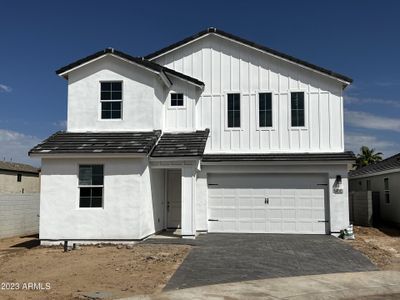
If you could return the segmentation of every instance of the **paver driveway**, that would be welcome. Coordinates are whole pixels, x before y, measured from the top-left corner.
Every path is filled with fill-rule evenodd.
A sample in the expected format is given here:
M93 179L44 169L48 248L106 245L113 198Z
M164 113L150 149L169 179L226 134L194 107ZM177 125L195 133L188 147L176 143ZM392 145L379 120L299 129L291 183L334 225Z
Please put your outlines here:
M343 241L328 235L293 235L271 234L208 234L199 236L196 240L191 242L194 246L185 260L175 273L164 289L167 290L222 283L269 278L344 272L372 271L377 269L368 259Z

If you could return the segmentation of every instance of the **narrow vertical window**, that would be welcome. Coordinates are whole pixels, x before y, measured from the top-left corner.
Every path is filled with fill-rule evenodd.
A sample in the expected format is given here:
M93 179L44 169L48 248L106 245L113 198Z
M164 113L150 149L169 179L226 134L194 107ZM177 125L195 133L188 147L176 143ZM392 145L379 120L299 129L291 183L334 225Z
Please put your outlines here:
M101 82L101 119L121 119L122 115L122 82Z
M292 92L291 95L291 126L294 127L304 127L305 125L305 120L304 99L304 93L302 92Z
M384 190L385 202L386 204L390 204L390 191L389 182L389 178L384 178Z
M22 180L22 174L17 174L17 182L21 182Z
M228 119L228 128L240 128L241 124L240 119L240 94L236 93L234 94L228 94L228 105L227 109Z
M181 93L171 93L171 107L180 107L184 106L183 94Z
M79 207L85 208L98 207L103 207L103 186L104 182L103 165L79 165L79 178L80 200Z
M372 181L368 180L366 182L366 187L367 191L370 191L371 189L371 182Z
M272 127L272 94L270 93L260 93L259 96L259 127Z

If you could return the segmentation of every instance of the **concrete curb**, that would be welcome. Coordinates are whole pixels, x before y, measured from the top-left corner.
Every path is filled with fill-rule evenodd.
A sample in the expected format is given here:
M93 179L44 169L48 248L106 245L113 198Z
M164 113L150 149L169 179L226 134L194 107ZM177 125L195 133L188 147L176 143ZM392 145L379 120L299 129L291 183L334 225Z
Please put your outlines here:
M341 273L279 278L249 281L205 286L171 291L154 295L143 295L127 298L124 300L148 300L191 299L195 300L206 299L232 299L294 299L298 300L302 299L306 300L313 299L346 299L357 298L375 295L391 295L400 294L400 271L373 271L371 272Z

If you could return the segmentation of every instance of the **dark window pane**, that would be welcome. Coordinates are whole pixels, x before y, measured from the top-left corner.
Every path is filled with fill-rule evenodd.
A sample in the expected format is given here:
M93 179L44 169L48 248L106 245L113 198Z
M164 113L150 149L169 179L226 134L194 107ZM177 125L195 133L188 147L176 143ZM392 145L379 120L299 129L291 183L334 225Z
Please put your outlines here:
M109 82L101 82L101 91L111 91L111 83Z
M111 114L111 119L121 119L121 111L112 111Z
M299 110L298 113L298 125L296 126L302 126L306 125L304 123L304 110Z
M80 166L79 171L79 184L82 185L91 185L92 183L92 174L91 167L89 166Z
M122 98L122 92L117 91L119 92L117 92L113 91L111 96L111 100L121 100Z
M234 110L235 110L239 111L240 109L240 96L239 94L235 94L234 101Z
M183 106L183 99L178 99L177 102L178 107L179 106Z
M91 203L91 207L102 207L102 197L93 197Z
M171 99L171 106L177 106L177 100L175 99Z
M103 188L101 187L95 187L90 189L92 189L92 196L95 197L102 197Z
M260 94L259 97L259 110L262 111L266 109L266 107L265 94Z
M113 82L112 81L111 86L112 91L122 91L122 82Z
M230 111L234 109L234 103L233 94L229 94L228 97L228 111Z
M121 110L121 102L111 102L111 109L114 111L118 110L117 111Z
M102 110L111 110L112 104L112 102L102 102Z
M234 111L234 127L240 127L240 111Z
M80 200L80 205L78 206L83 207L90 207L90 197L81 197Z
M80 197L90 197L91 195L91 188L80 188Z
M111 119L111 111L102 111L102 117L101 115L102 119Z
M103 165L92 165L93 174L99 175L103 175L103 169L104 169Z
M101 93L101 100L111 100L111 92L105 91L107 92L103 91Z
M291 114L292 126L298 126L298 117L297 110L292 110Z
M266 127L266 112L261 110L259 112L259 126L262 127Z
M267 111L266 114L265 127L272 127L272 111Z
M92 185L103 185L103 176L101 175L93 175L92 181Z
M228 127L234 127L233 118L234 112L232 111L228 111Z
M183 106L183 94L181 93L171 93L171 106Z

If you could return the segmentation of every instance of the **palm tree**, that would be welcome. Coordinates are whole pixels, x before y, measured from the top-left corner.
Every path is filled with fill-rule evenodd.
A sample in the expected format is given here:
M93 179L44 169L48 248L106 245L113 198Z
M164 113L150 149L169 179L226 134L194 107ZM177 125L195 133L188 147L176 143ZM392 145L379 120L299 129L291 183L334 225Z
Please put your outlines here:
M361 153L357 154L356 163L356 168L358 169L365 166L372 164L373 164L382 160L382 153L380 152L375 153L375 149L367 147L368 146L363 146L360 148L360 152Z

